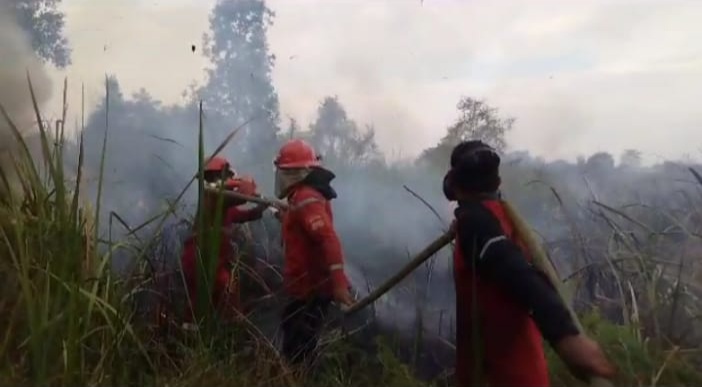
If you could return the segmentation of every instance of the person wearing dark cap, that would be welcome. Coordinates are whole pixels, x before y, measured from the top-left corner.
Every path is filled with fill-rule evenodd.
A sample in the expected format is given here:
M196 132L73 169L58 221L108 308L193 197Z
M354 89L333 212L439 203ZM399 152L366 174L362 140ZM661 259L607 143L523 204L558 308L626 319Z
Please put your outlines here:
M547 367L542 343L544 338L576 375L584 380L591 377L611 378L616 371L597 343L588 338L579 331L569 310L546 275L532 264L532 254L510 215L507 205L501 199L499 191L501 180L499 173L500 157L492 147L480 141L466 141L456 146L451 154L450 169L444 179L443 190L448 200L459 202L455 212L455 223L457 234L454 255L457 309L456 365L458 385L463 387L487 382L491 386L549 386Z

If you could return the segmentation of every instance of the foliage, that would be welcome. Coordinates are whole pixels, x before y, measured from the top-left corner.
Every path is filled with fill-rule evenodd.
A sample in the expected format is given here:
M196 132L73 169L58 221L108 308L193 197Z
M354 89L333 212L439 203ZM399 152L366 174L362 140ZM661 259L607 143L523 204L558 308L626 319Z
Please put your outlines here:
M9 0L10 5L14 8L15 14L20 26L30 34L32 46L38 55L43 59L51 62L59 68L64 68L71 63L70 57L71 51L67 40L64 35L64 28L65 24L64 15L59 9L61 0Z
M80 206L79 195L83 143L79 144L78 178L71 184L66 184L67 171L63 169L64 127L52 137L43 126L40 113L36 109L41 153L36 159L30 152L26 141L4 109L0 109L14 136L18 151L13 156L15 169L4 165L0 171L5 198L0 205L0 257L0 271L3 281L1 324L5 333L0 353L4 359L13 359L3 373L13 379L26 380L38 385L68 385L105 382L105 374L109 373L112 382L119 384L130 373L140 374L154 366L130 321L129 306L123 302L128 288L116 286L117 280L110 271L110 254L103 255L97 250L96 223L89 209ZM134 370L113 372L111 364L121 364ZM15 175L19 184L12 184L9 175ZM32 92L35 109L37 105Z
M616 386L693 386L702 384L702 375L695 365L700 359L698 351L683 351L678 347L666 349L661 344L651 340L643 340L636 332L635 328L630 326L619 326L602 319L598 313L594 312L584 316L583 322L586 328L595 339L601 343L606 353L620 368L619 377L613 381ZM565 385L574 386L583 384L574 378L553 351L549 348L547 355L553 385Z
M505 135L512 129L515 118L501 118L496 108L490 106L484 101L464 96L458 103L459 117L454 124L449 127L445 135L435 147L425 150L421 156L420 161L436 166L443 166L448 165L450 153L454 146L462 141L471 140L481 140L491 145L499 152L503 152L506 147Z
M637 168L635 167L641 167L642 163L642 155L640 151L633 149L627 149L622 155L620 161L621 165Z
M603 152L599 152L590 156L587 160L585 164L585 170L599 175L606 171L610 171L614 169L615 163L614 158L609 153Z
M292 139L296 137L300 131L299 125L295 119L294 118L290 118L289 120L289 124L288 128L285 132L284 134L287 138L288 139Z
M365 132L362 132L354 121L348 118L346 111L339 101L337 97L326 97L319 105L315 122L310 125L310 140L315 148L324 158L326 162L332 165L344 165L363 164L379 160L381 156L375 141L375 130L371 127L367 127Z
M175 157L185 150L193 155L196 151L196 131L183 129L185 125L196 126L195 111L191 106L181 107L165 107L143 90L128 99L124 96L116 77L108 77L108 85L110 92L109 108L110 112L109 123L111 130L105 161L106 174L104 183L109 189L104 192L104 201L112 206L99 215L105 219L111 210L118 209L125 222L133 225L161 211L163 198L171 198L178 189L197 168L196 159ZM96 193L97 172L102 159L101 148L106 123L107 105L103 100L88 118L84 129L86 194L94 198Z
M220 131L226 131L247 121L254 119L243 131L244 143L242 152L248 149L273 148L277 142L277 135L279 131L279 106L278 97L271 80L271 73L275 58L270 52L266 33L275 15L262 0L218 0L210 15L210 34L206 35L205 42L206 55L214 66L207 73L207 82L199 91L198 96L204 100L206 108L221 116L222 123L227 127L215 128ZM257 153L245 155L242 159L256 159Z

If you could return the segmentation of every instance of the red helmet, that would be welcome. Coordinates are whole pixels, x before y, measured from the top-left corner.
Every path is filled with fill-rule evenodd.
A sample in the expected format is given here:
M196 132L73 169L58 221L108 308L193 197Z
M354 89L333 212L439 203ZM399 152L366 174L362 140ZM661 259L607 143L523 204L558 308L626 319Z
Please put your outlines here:
M218 172L226 169L230 169L230 165L227 159L222 157L216 156L208 161L204 167L204 172Z
M289 168L301 168L316 167L321 165L320 160L322 159L316 153L313 147L302 139L295 139L289 141L281 147L274 163L276 167L284 169Z
M228 179L225 183L225 188L229 190L235 191L244 195L253 196L257 194L257 187L255 181L252 177L246 176L237 177Z

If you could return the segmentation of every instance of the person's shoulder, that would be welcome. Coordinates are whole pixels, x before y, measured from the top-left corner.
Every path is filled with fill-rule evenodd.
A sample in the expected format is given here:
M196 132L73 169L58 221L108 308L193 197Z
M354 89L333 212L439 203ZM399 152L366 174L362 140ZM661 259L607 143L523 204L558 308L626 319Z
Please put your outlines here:
M497 221L496 217L491 209L492 203L488 201L476 201L478 200L462 203L456 208L454 212L457 223L459 227L473 229L477 230L486 225Z
M470 201L462 202L455 208L454 213L457 220L466 220L476 215L484 213L489 211L483 202L475 200L476 201Z
M326 200L322 194L313 188L308 186L303 185L297 188L290 197L289 200L290 205L294 206L306 203L313 202L323 202Z

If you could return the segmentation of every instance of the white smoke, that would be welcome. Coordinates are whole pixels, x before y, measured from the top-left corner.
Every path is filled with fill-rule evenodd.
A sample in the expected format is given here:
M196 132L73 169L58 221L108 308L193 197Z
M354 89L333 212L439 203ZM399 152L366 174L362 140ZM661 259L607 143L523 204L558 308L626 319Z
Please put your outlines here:
M29 36L20 26L15 18L14 6L10 0L0 0L0 103L15 124L25 137L31 136L36 128L36 118L30 95L27 73L30 75L38 105L40 109L50 98L51 82L42 62L33 50ZM10 127L4 117L0 117L0 168L8 162L10 154L17 145L11 132Z

